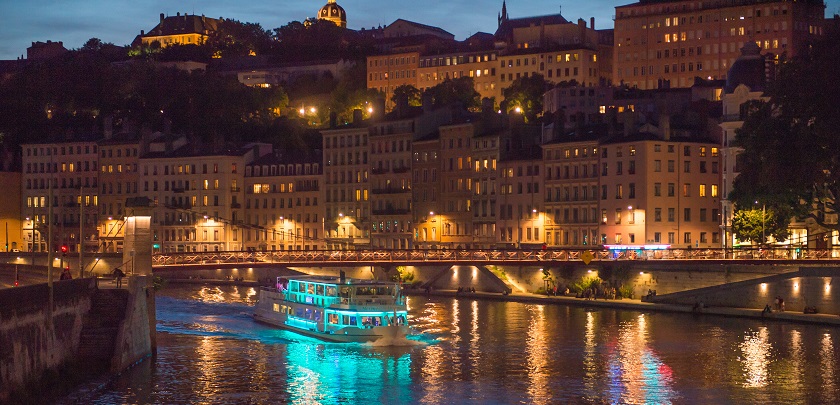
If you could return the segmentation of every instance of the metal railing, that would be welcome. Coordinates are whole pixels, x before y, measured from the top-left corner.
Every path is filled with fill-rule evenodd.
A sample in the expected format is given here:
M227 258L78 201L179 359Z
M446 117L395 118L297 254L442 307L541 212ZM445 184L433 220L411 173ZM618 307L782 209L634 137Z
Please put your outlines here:
M840 260L840 249L806 249L784 248L756 249L749 248L729 249L676 248L651 250L640 249L634 250L570 249L526 250L480 249L467 250L455 249L425 250L344 250L236 251L160 253L153 255L153 266L172 266L198 264L256 264L261 263L296 264L319 263L372 263L453 262L488 263L511 262L566 261L624 261L647 260L661 261L676 260L717 260L726 261L769 260Z

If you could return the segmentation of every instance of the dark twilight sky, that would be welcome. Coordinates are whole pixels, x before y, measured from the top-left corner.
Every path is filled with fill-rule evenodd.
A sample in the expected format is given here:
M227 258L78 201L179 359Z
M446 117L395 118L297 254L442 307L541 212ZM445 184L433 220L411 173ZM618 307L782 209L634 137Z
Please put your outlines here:
M258 23L265 29L271 30L293 21L300 21L313 16L326 1L277 0L273 1L250 0L238 2L218 0L0 0L0 59L14 59L24 54L33 41L63 41L65 48L72 49L79 48L90 38L94 37L119 45L128 45L141 30L148 31L158 23L160 13L174 16L177 12L235 19L240 21ZM451 0L447 1L373 0L337 0L348 14L348 27L354 29L387 25L399 18L442 28L461 40L479 31L493 33L497 26L496 19L503 0ZM612 28L615 6L636 2L629 0L597 0L564 2L544 0L508 0L507 5L509 17L513 18L562 13L565 18L572 21L582 18L588 22L594 16L597 29ZM840 14L840 0L827 0L826 15Z

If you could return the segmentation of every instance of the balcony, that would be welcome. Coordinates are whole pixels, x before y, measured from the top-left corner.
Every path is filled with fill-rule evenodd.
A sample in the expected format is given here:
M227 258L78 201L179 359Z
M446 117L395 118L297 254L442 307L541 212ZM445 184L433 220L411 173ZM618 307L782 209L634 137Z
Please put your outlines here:
M387 209L377 210L372 210L372 214L375 215L407 215L411 213L411 210L405 209L385 208Z
M240 203L236 202L234 202L230 204L230 207L234 209L237 209L242 207Z
M372 169L371 170L371 174L377 175L380 174L384 174L388 172L388 169L384 168L374 168Z
M241 190L241 188L236 186L233 186L230 188L231 192L240 192Z
M410 171L411 169L412 168L405 166L407 167L399 167L393 168L393 173L405 173Z
M402 188L390 187L386 187L388 188L372 189L371 192L373 194L393 194L408 193L412 192L410 187Z

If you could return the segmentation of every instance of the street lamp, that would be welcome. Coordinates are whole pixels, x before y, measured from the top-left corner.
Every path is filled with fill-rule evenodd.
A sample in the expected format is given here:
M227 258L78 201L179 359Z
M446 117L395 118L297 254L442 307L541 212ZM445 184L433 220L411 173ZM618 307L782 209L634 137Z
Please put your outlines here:
M766 242L765 229L766 206L767 205L763 204L762 203L762 218L761 216L762 222L762 236L761 243L763 244ZM756 206L758 203L758 201L755 201Z

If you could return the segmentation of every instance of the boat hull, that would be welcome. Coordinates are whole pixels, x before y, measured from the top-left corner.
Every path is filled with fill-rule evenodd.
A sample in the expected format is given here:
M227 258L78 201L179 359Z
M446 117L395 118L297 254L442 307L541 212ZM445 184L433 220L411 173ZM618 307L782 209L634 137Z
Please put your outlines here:
M350 343L352 342L359 343L374 342L382 340L389 342L399 341L405 339L409 332L409 327L406 325L392 325L368 327L369 328L347 327L336 330L330 330L320 331L316 328L308 329L288 324L284 316L275 312L261 308L257 308L254 313L253 316L256 321L326 341Z

